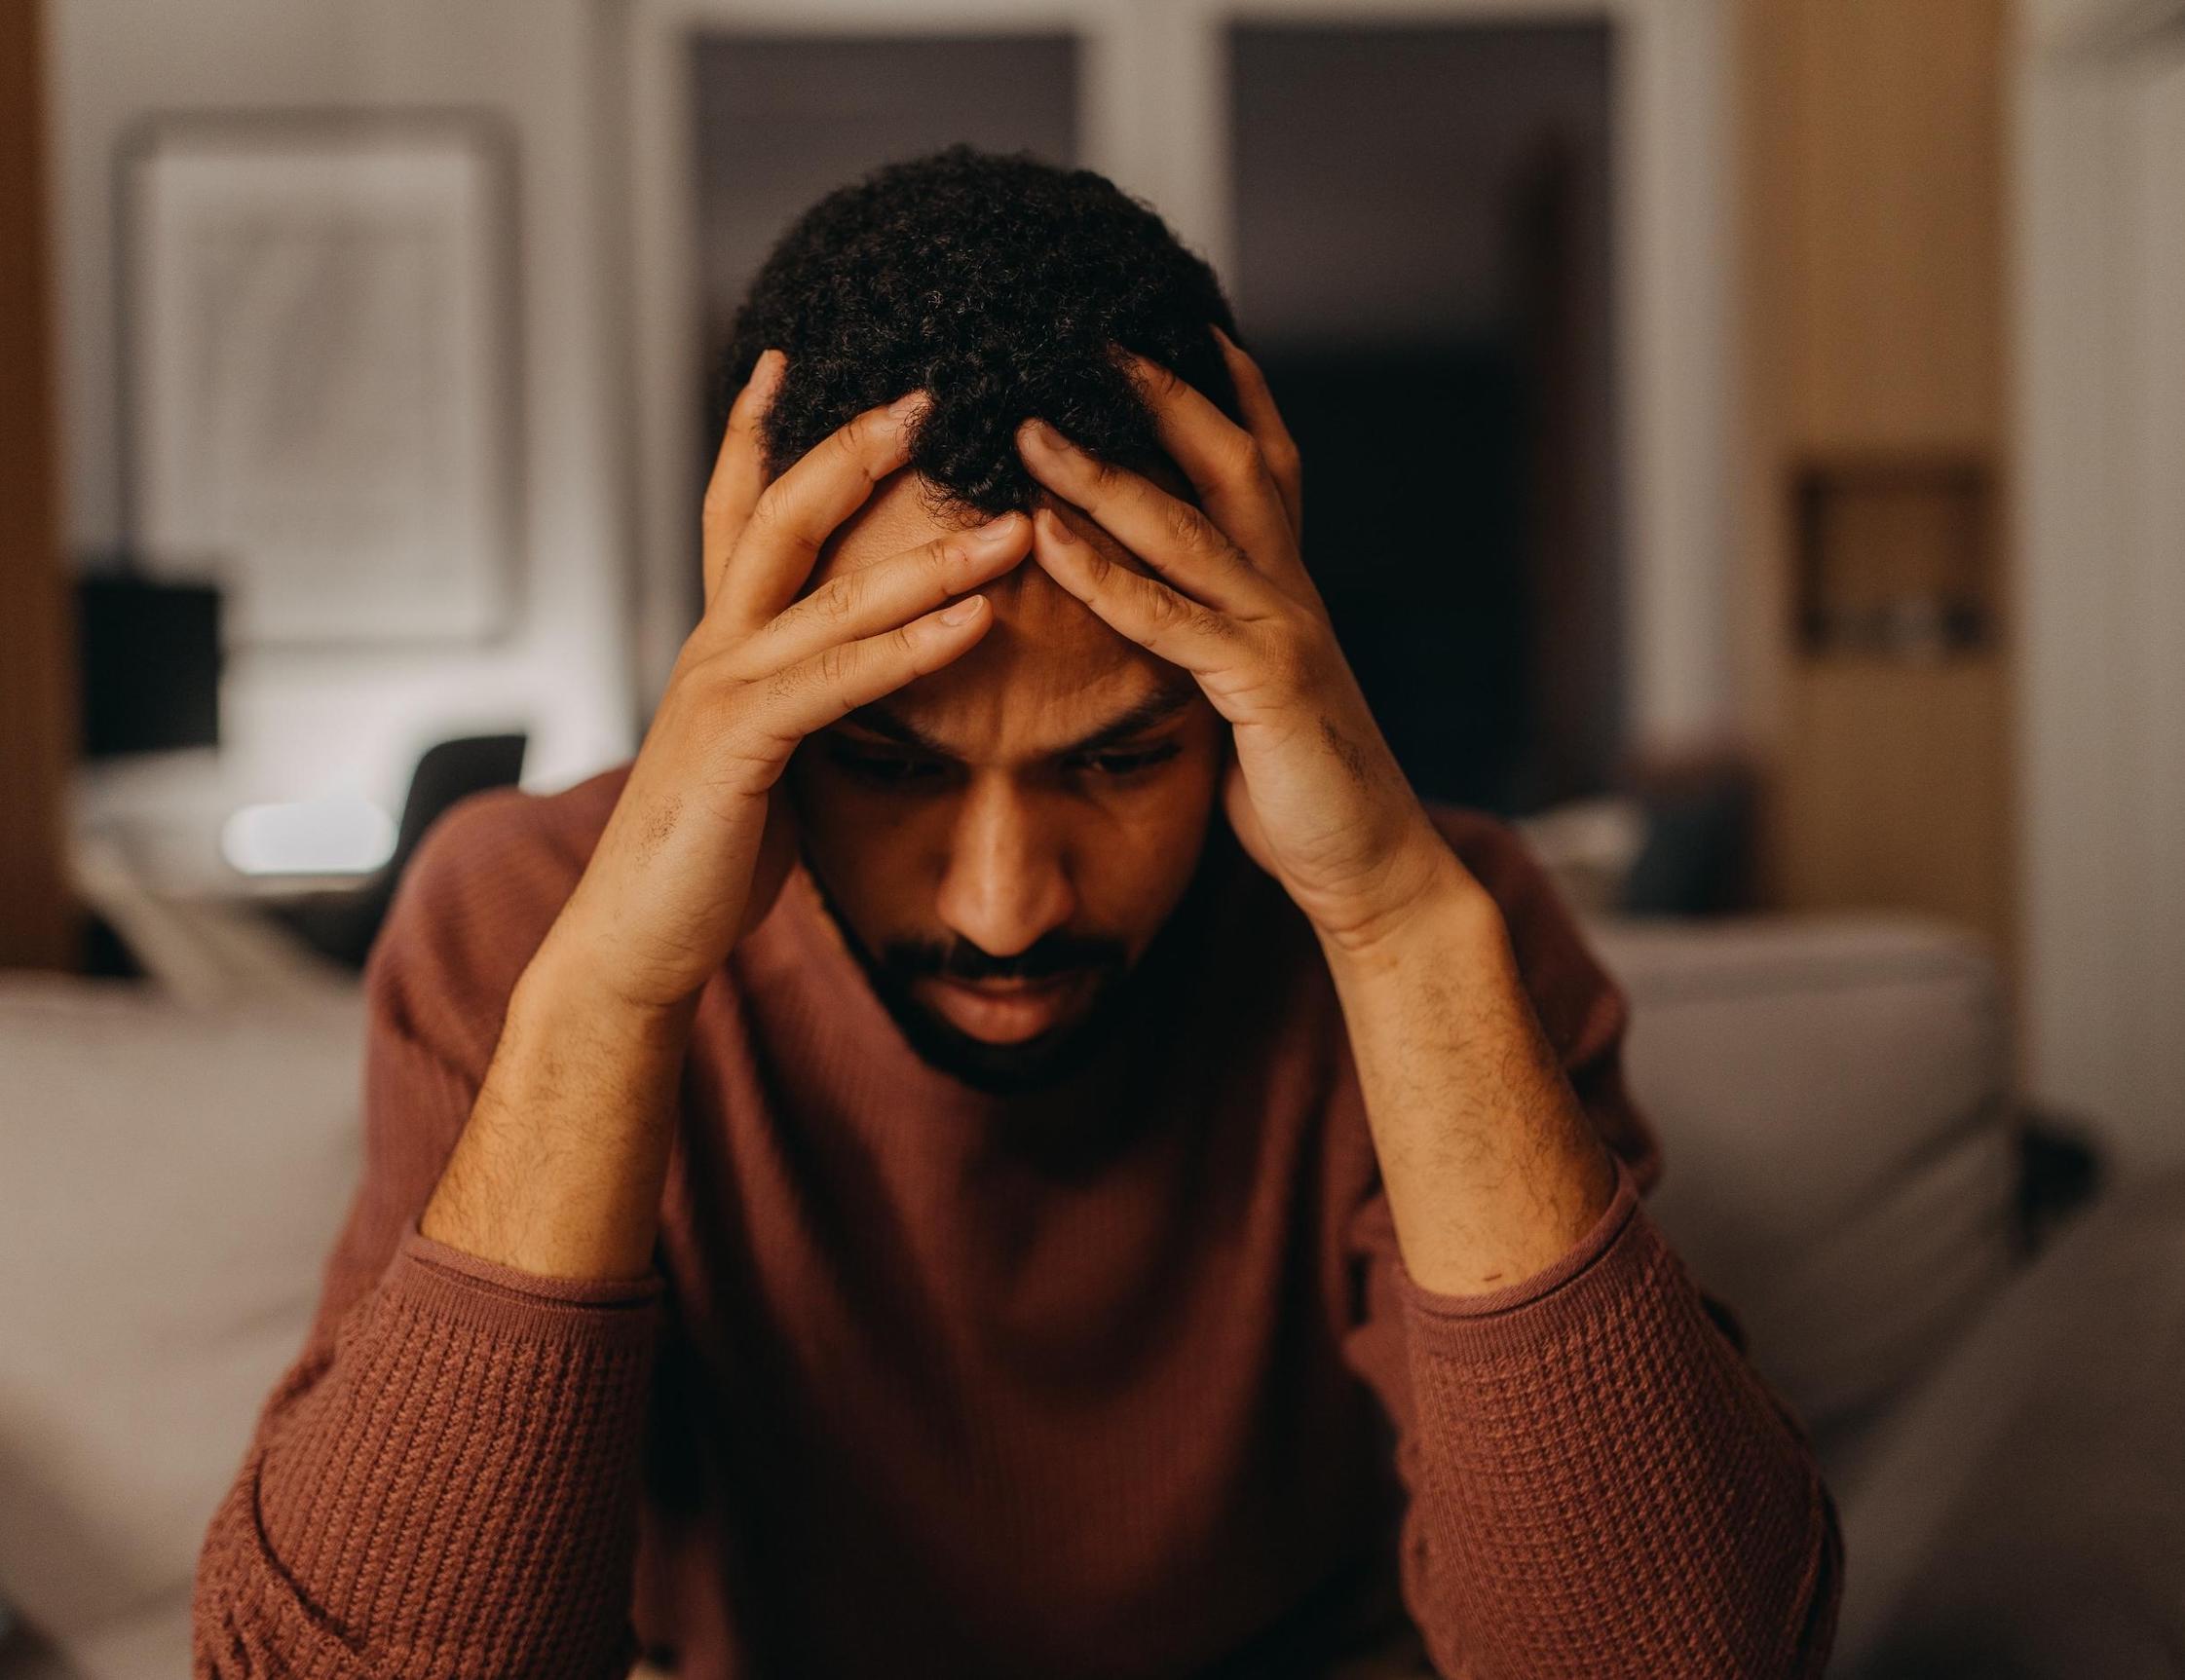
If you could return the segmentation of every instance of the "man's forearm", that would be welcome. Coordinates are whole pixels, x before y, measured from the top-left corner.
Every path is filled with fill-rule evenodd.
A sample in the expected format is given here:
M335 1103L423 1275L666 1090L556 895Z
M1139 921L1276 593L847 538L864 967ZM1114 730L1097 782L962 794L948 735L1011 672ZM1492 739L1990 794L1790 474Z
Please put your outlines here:
M1566 1080L1524 986L1497 905L1451 856L1409 915L1369 942L1327 946L1406 1269L1422 1288L1449 1294L1476 1293L1506 1287L1546 1268L1575 1245L1607 1207L1614 1185L1612 1161Z
M513 990L498 1048L465 1129L419 1224L423 1235L468 1252L542 1276L594 1279L637 1277L650 1265L671 1140L674 1097L697 999L668 1012L635 1009L590 983L581 957L555 951L551 937Z

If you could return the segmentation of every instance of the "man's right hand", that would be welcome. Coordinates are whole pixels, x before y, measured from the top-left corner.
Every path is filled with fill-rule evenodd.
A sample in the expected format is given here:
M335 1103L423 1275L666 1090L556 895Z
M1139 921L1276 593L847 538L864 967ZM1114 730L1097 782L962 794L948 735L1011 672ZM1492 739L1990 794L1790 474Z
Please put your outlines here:
M780 352L768 351L734 405L703 508L705 612L681 651L662 699L586 870L548 940L622 1001L640 1009L668 1012L695 995L772 905L795 851L787 812L774 791L790 755L806 736L959 656L980 639L992 620L984 596L951 600L1009 570L1030 551L1032 522L1014 512L833 579L798 600L824 542L908 457L904 440L922 395L861 413L767 486L757 429L784 365Z
M674 1095L698 992L777 894L795 846L776 782L805 736L965 653L989 628L992 607L970 591L1018 564L1030 549L1032 521L1015 513L832 579L799 600L823 543L907 458L905 434L918 395L860 415L767 485L756 428L783 365L770 351L735 403L704 506L705 604L584 873L514 989L489 1070L419 1225L423 1236L523 1271L553 1277L626 1278L644 1271L652 1254L670 1148Z

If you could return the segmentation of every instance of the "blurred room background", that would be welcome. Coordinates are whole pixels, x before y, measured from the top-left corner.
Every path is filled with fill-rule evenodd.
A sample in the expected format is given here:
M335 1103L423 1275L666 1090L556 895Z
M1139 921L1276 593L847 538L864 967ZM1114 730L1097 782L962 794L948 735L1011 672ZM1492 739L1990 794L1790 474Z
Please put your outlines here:
M497 782L561 788L630 754L697 610L696 528L713 357L754 267L793 212L866 168L960 139L1095 167L1152 203L1223 276L1306 457L1309 558L1385 729L1421 790L1520 820L1635 996L1634 1071L1669 1143L1663 1212L1689 1258L1750 1316L1759 1358L1822 1436L1854 1538L1844 1673L2185 1674L2185 1574L2128 1560L2185 1555L2185 1464L2151 1433L2155 1374L2185 1379L2185 0L6 0L0 7L0 1598L19 1623L0 1674L171 1673L177 1575L267 1384L292 1350L355 1165L357 970L417 836L455 799ZM1993 1467L2032 1456L2056 1484L1996 1514ZM54 1287L90 1240L108 1241L113 1275ZM2040 1387L2083 1372L2085 1426Z

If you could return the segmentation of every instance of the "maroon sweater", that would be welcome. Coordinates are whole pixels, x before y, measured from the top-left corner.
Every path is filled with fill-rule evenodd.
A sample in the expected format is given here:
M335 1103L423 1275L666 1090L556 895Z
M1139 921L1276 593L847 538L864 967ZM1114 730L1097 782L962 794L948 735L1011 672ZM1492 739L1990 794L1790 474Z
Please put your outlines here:
M1487 1296L1428 1292L1403 1269L1331 980L1301 915L1229 846L1216 848L1182 939L1163 939L1121 1032L1061 1087L1016 1098L974 1094L914 1058L800 875L702 995L683 1082L655 1271L642 1281L575 1283L523 1274L421 1237L415 1226L486 1070L511 988L572 887L623 782L626 765L549 798L506 791L465 801L420 849L367 971L366 1166L305 1349L272 1395L199 1563L195 1658L201 1677L611 1676L647 1648L693 1677L1309 1675L1390 1613L1411 1615L1442 1673L1472 1676L1818 1676L1841 1577L1835 1515L1798 1429L1743 1360L1728 1319L1699 1294L1638 1201L1659 1159L1619 1073L1626 1008L1514 835L1480 814L1443 813L1445 832L1502 908L1531 994L1577 1091L1620 1160L1618 1193L1591 1234L1545 1273Z

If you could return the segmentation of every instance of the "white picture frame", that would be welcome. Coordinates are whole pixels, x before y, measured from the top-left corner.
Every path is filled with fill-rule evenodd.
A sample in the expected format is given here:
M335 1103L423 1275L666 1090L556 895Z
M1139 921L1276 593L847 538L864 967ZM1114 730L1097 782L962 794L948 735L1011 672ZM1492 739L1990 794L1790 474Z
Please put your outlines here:
M505 630L511 609L517 517L510 143L492 119L451 112L383 117L325 115L159 118L142 126L123 154L120 176L124 450L129 552L145 575L221 582L230 645L480 641Z

